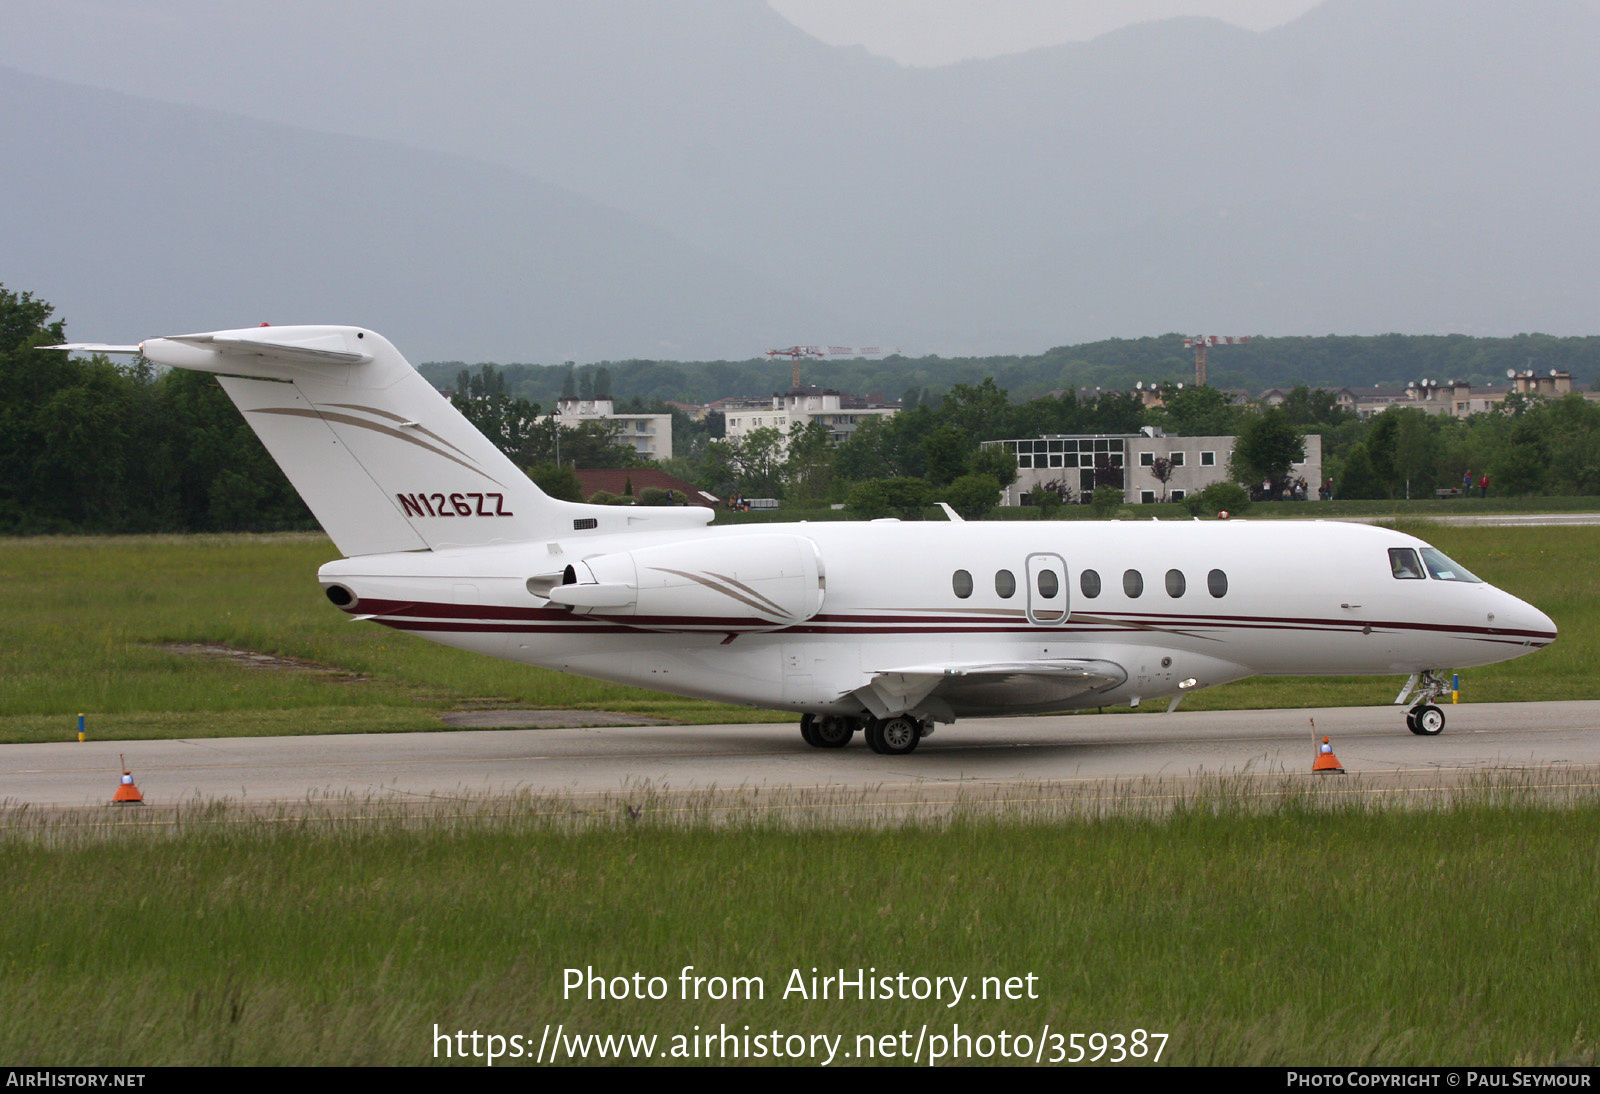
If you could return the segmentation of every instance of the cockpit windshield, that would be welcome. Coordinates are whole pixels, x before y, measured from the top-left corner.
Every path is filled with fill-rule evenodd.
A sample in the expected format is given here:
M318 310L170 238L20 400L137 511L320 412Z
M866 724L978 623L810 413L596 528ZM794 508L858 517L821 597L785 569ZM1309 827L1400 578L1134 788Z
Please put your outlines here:
M1423 547L1420 552L1431 577L1438 580L1474 583L1484 583L1481 579L1434 547Z

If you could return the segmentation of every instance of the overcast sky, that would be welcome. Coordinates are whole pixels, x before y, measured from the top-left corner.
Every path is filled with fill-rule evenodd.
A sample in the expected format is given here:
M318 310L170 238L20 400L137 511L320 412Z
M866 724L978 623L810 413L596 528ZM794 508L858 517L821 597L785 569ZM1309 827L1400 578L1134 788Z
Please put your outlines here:
M62 156L11 156L0 176L0 201L29 215L0 217L0 282L40 293L86 338L117 338L284 318L354 322L383 331L421 360L742 359L769 346L816 342L893 346L945 355L1008 353L1171 331L1231 334L1592 333L1600 285L1600 140L1600 0L796 0L502 0L471 5L447 0L0 0L0 148L61 149Z
M862 45L870 52L912 66L936 66L972 58L989 57L1073 41L1083 41L1133 23L1182 16L1211 16L1257 32L1287 22L1314 7L1320 0L768 0L772 8L812 35L832 45Z

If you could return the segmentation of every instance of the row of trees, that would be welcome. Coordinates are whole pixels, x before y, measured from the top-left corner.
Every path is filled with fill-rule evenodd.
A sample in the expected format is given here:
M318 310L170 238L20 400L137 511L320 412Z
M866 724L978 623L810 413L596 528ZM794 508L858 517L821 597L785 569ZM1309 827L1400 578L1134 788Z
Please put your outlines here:
M1513 395L1500 411L1462 420L1398 406L1366 422L1339 408L1332 393L1301 386L1271 412L1239 405L1214 388L1174 390L1163 408L1145 408L1136 394L1109 391L1084 400L1070 392L1017 401L993 377L918 396L900 415L864 420L847 443L835 446L822 426L755 431L737 440L724 437L720 415L697 422L674 410L674 457L664 469L722 496L782 497L791 507L843 502L866 516L918 509L916 482L967 514L980 515L1017 473L1009 458L981 441L1058 434L1132 433L1149 424L1183 435L1237 435L1232 473L1240 483L1280 477L1305 432L1323 436L1324 470L1339 497L1421 497L1487 473L1496 493L1600 494L1600 407L1575 394L1556 401ZM140 360L127 367L33 348L66 340L47 303L0 286L0 378L8 395L0 407L0 533L272 530L316 527L307 510L211 376L181 371L158 372ZM552 495L579 497L574 467L629 467L646 462L629 447L616 445L603 422L560 428L531 400L514 393L503 370L486 368L458 373L455 405ZM574 390L609 394L610 377L598 371L567 371ZM633 396L626 409L665 411L673 408Z
M102 358L72 360L65 352L40 352L33 347L65 341L65 331L47 303L0 286L0 380L6 395L0 403L0 533L206 531L316 529L311 516L214 379L207 374L175 371L158 374L144 361L122 368Z
M826 429L816 423L795 426L786 436L774 428L757 429L738 439L709 439L699 455L674 460L669 470L714 493L783 498L791 506L841 502L866 515L886 515L918 509L913 486L885 487L887 481L925 484L964 515L984 513L1019 475L1013 457L998 446L983 447L982 441L1036 437L1048 434L1130 434L1149 424L1187 435L1239 435L1233 470L1242 481L1272 480L1281 487L1290 463L1303 457L1302 433L1345 415L1332 400L1308 391L1295 393L1283 409L1260 413L1238 406L1222 393L1206 387L1178 390L1163 408L1146 408L1137 394L1112 391L1084 401L1070 392L1014 403L991 377L975 385L957 384L938 401L924 401L892 417L864 419L846 443L834 446ZM1111 487L1120 497L1125 471L1107 465L1095 468L1095 487ZM1056 484L1054 501L1085 501L1074 484Z
M1356 498L1423 497L1488 476L1495 493L1518 495L1600 495L1600 405L1573 394L1556 400L1511 395L1499 413L1480 414L1464 421L1411 408L1392 408L1371 420L1362 433L1342 431L1334 468L1339 497Z
M1146 408L1134 394L1109 393L1081 402L1070 393L1013 403L992 378L975 385L957 384L938 402L924 402L893 417L863 421L847 444L833 446L821 426L797 427L786 439L773 429L757 430L736 441L709 439L669 469L715 493L781 497L792 506L851 500L858 485L886 478L917 480L944 489L973 474L993 476L1002 487L1015 479L1016 469L995 448L979 448L982 441L1061 434L1131 433L1148 424L1184 436L1235 436L1229 478L1253 487L1266 481L1274 497L1288 484L1290 465L1304 458L1303 435L1322 436L1323 472L1336 497L1356 499L1431 497L1435 491L1488 475L1496 494L1600 494L1600 405L1576 393L1557 400L1511 395L1499 410L1463 420L1398 405L1365 422L1339 405L1333 392L1301 386L1290 391L1281 406L1269 409L1244 405L1210 387L1187 387L1171 394L1163 407ZM1067 484L1059 485L1060 501L1083 501ZM1160 468L1128 471L1165 483ZM866 500L856 509L878 511L884 505ZM1097 485L1125 485L1111 480L1097 471ZM1322 483L1308 483L1313 497Z
M1249 344L1229 346L1210 355L1209 370L1213 385L1257 393L1271 386L1367 387L1430 378L1442 381L1503 382L1507 369L1565 369L1581 384L1600 378L1600 337L1558 337L1533 333L1506 338L1391 335L1370 336L1256 337ZM952 358L892 355L881 359L824 358L804 362L806 382L845 391L903 396L909 404L936 400L957 384L976 384L988 376L1022 401L1059 389L1126 391L1138 381L1172 387L1193 377L1193 356L1176 333L1155 337L1116 339L1054 348L1040 354ZM788 361L754 360L701 362L626 360L592 366L513 364L503 367L511 393L549 406L573 382L581 386L586 376L597 391L607 386L647 399L705 403L730 393L769 393L788 389L790 378ZM445 387L464 366L460 361L421 365L424 376Z
M1001 489L1018 478L1014 459L997 448L981 448L981 440L1073 432L1129 432L1137 429L1143 409L1138 398L1121 392L1081 402L1071 393L1014 404L990 377L975 385L957 384L937 402L922 402L891 417L865 417L845 443L835 446L827 429L818 423L796 424L787 435L772 427L754 430L740 438L708 439L698 459L691 453L668 469L715 493L782 498L792 506L844 502L865 515L884 515L919 508L910 498L915 487L883 485L890 481L925 484L964 515L979 516L993 507Z

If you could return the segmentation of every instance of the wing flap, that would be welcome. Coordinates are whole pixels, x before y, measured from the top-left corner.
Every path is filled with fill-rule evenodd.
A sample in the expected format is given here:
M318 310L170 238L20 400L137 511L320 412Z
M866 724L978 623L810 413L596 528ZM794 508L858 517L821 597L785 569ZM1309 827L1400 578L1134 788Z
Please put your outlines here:
M1127 681L1127 672L1117 663L1096 659L1061 659L1019 662L983 662L908 666L874 672L869 683L852 693L878 718L909 712L921 712L944 722L956 716L980 713L1028 712L1062 708L1085 695L1115 687Z

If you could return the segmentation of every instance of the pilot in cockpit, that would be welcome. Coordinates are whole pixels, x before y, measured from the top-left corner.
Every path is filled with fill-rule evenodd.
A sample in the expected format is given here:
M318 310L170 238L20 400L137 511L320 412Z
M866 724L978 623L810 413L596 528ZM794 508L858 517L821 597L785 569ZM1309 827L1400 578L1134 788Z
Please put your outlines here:
M1389 549L1389 555L1391 562L1392 575L1397 579L1424 579L1416 554L1413 550L1401 548Z

